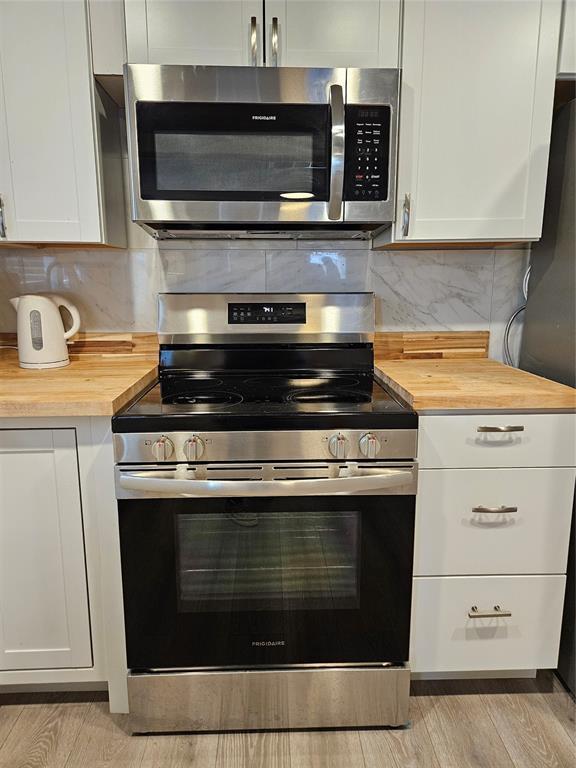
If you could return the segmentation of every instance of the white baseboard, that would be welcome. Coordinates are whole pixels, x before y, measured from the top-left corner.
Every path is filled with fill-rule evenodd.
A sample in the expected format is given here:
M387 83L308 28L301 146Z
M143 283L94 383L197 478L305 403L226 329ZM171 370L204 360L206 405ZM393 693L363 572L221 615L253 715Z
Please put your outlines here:
M36 683L0 685L0 694L13 693L39 693L62 692L91 691L107 691L109 685L105 682L66 682L64 683Z

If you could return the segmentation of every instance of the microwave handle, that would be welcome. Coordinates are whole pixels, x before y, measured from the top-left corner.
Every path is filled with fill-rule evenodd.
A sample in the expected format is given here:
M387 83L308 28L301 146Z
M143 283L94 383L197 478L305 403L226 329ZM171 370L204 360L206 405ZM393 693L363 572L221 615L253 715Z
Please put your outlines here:
M328 206L328 219L333 220L340 220L342 215L344 172L345 124L343 90L342 85L334 84L330 86L331 132L331 154L330 177L330 194Z

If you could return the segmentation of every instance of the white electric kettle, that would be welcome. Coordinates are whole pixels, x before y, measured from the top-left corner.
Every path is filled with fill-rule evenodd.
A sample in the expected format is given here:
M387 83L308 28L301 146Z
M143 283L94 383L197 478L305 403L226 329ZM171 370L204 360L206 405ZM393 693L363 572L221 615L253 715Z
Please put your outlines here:
M66 340L79 331L80 319L78 309L63 297L52 294L40 295L36 293L9 299L17 312L17 328L19 363L21 368L55 368L67 366L70 362ZM72 318L72 327L65 331L59 307L63 307L68 310Z

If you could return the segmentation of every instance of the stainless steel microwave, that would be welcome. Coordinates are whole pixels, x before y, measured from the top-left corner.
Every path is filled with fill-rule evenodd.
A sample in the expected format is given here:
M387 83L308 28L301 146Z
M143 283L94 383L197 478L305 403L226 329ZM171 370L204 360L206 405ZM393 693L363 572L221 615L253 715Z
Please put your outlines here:
M244 67L208 67L146 64L125 66L126 109L129 141L132 218L159 239L217 236L368 237L394 220L398 85L398 69L323 69Z

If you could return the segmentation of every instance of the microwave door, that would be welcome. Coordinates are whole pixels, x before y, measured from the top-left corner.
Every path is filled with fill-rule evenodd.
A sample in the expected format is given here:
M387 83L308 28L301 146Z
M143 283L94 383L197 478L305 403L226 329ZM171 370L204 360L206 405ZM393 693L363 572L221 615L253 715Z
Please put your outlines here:
M247 72L242 68L194 68L167 66L135 65L128 68L130 150L134 220L142 222L190 222L226 224L328 222L343 221L344 149L345 143L344 70L309 70L299 69ZM168 70L168 82L162 80L162 100L158 100L158 90L147 84L147 77L156 78L159 70ZM175 70L179 70L187 87L173 85L175 98L165 98ZM228 78L236 74L236 87L227 88ZM206 77L213 78L210 85L200 83Z

